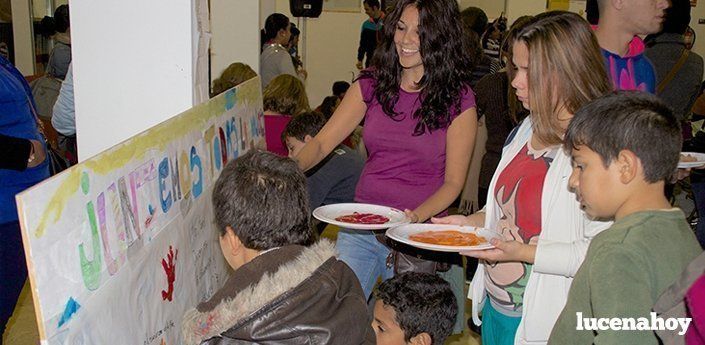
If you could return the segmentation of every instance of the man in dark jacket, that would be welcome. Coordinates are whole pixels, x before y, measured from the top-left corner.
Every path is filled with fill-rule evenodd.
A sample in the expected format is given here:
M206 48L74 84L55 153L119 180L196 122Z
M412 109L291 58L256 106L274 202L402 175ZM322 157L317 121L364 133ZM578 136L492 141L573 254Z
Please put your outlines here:
M381 42L382 30L384 15L378 0L364 0L363 5L364 5L365 13L371 17L363 23L361 30L360 43L358 48L357 61L356 65L359 70L363 69L363 59L365 60L364 66L369 67L375 50L379 42Z
M183 322L184 344L229 344L264 343L289 344L367 344L375 341L361 287L352 270L336 258L333 244L325 239L311 245L314 237L310 224L310 213L304 175L292 160L261 151L250 152L230 163L224 168L213 190L213 205L216 224L220 233L220 245L227 262L235 271L222 288L209 299L185 314Z

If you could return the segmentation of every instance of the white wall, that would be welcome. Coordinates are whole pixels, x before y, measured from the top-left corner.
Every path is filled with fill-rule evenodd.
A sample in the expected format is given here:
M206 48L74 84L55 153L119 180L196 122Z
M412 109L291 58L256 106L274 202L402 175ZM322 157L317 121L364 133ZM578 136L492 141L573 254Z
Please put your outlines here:
M256 0L241 0L237 1L227 0L211 0L211 30L212 34L211 45L211 81L219 77L223 70L233 62L241 62L247 64L255 71L259 71L259 45L260 39L259 35L260 21L260 2Z
M72 47L78 147L80 160L84 160L120 142L193 106L194 75L192 27L196 24L193 18L195 0L125 0L121 1L101 0L72 0L70 6L72 30ZM110 25L105 22L121 22L121 25Z
M508 19L508 23L513 23L515 19L524 15L533 15L545 12L547 3L546 0L507 0L507 10L506 15Z

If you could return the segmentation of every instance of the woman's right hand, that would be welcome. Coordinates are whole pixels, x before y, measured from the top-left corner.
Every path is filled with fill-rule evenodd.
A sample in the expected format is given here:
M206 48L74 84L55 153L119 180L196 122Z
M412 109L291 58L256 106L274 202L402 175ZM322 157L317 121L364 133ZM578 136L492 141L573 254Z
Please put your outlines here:
M44 146L40 141L34 140L30 140L30 142L33 148L34 157L35 158L30 161L28 161L27 166L28 168L32 168L37 166L42 163L45 159L46 157L46 153L44 147Z
M431 217L431 222L435 224L453 225L464 226L484 227L485 220L485 215L482 211L469 216L457 215L453 215L439 218Z

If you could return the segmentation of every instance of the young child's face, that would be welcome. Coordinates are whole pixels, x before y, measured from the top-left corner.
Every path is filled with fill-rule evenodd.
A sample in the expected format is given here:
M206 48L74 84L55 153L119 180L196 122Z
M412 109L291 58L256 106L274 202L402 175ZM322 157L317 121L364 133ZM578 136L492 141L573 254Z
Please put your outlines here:
M390 306L386 305L381 301L375 301L374 314L372 325L376 335L376 341L378 345L403 345L407 344L404 338L404 332L400 327L396 320L396 311Z
M305 145L305 142L301 141L296 138L292 137L286 137L286 144L288 151L288 156L291 157L296 157L300 151Z
M620 173L618 165L613 161L606 168L600 156L588 147L581 145L572 151L572 173L569 180L569 186L576 195L577 199L580 203L582 209L591 217L608 219L614 217L622 202L621 196L625 186L620 181Z

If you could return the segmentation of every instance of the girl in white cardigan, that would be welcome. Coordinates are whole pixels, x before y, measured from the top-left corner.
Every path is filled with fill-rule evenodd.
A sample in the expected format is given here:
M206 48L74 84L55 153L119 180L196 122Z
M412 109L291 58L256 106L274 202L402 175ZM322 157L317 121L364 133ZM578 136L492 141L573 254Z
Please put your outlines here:
M531 113L509 137L503 151L502 158L490 184L486 208L468 217L456 216L434 219L436 223L470 225L494 229L503 234L505 241L494 241L495 249L461 253L484 260L473 278L470 294L474 322L482 327L482 344L542 344L547 342L551 330L565 303L573 276L584 258L590 239L609 224L588 220L568 187L568 181L571 171L571 160L561 149L563 135L574 112L584 104L610 90L611 86L606 73L598 44L587 22L576 14L565 12L549 12L537 16L519 32L513 41L511 65L513 72L512 85L516 90L517 97ZM482 309L483 323L477 317Z

